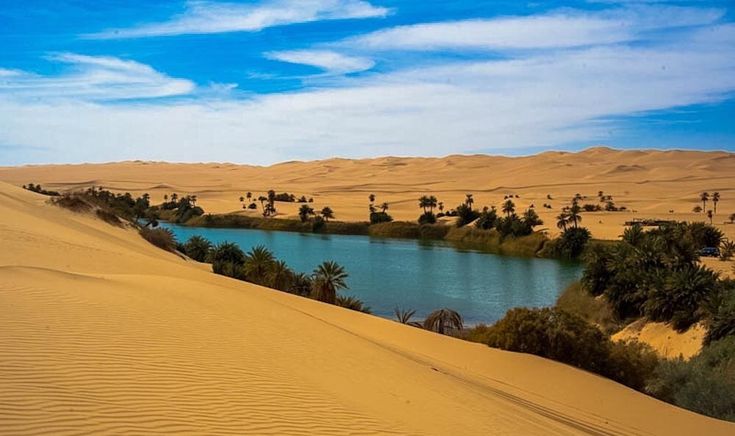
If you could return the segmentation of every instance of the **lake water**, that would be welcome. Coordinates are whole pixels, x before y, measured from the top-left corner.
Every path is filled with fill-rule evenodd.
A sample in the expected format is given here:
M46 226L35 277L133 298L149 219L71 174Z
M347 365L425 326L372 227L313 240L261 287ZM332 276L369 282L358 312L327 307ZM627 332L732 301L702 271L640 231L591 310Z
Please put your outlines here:
M375 238L364 236L330 235L238 229L197 228L162 223L163 227L170 228L182 243L193 235L200 235L215 243L226 241L235 242L246 252L256 245L264 245L296 271L310 272L323 261L333 260L344 266L349 275L347 295L353 295L366 303L376 315L392 318L394 307L415 309L418 320L437 308L448 307L461 313L467 324L490 323L502 317L508 309L519 306L536 307L553 305L560 292L581 275L581 266L575 263L549 259L511 257L455 248L444 241L425 241Z

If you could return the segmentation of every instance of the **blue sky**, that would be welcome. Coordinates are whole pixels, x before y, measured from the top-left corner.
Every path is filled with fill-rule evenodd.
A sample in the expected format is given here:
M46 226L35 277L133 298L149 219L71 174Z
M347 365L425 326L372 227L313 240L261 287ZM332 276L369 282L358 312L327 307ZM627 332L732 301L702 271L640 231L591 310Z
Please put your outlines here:
M735 7L731 1L503 1L297 0L219 1L5 0L0 11L0 165L130 160L215 161L267 164L286 160L393 155L439 156L456 153L526 154L548 149L574 150L600 144L623 148L735 149Z

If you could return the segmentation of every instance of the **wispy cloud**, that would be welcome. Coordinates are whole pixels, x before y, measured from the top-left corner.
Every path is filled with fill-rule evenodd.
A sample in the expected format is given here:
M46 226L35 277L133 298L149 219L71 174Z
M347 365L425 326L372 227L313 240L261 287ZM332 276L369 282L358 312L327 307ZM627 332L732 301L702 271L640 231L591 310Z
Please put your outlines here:
M159 72L147 65L132 61L103 56L90 56L71 53L59 53L47 57L51 61L66 64L71 67L60 75L51 77L38 75L30 72L4 70L10 74L0 74L0 96L6 95L16 99L34 99L38 98L51 99L117 100L124 99L140 99L166 97L187 94L194 90L195 86L190 80L172 78Z
M306 65L316 67L326 71L331 74L344 74L368 70L374 66L374 62L369 58L345 55L334 51L326 50L297 50L291 51L270 52L265 54L266 58L283 62Z
M326 20L382 17L388 14L388 9L375 6L364 0L267 0L254 4L244 4L197 0L191 0L186 3L185 11L167 21L141 25L137 27L107 30L99 33L89 34L84 37L97 39L139 38L143 37L168 36L187 34L207 34L243 31L252 32L275 26Z
M398 26L351 38L337 45L344 47L372 50L407 50L474 49L498 50L509 49L542 49L575 47L626 42L639 38L642 33L654 30L710 24L724 16L724 10L717 9L662 6L638 6L599 12L587 12L570 10L554 12L547 15L466 20Z
M549 146L576 140L605 141L610 117L699 103L717 102L735 89L735 25L727 24L690 32L684 37L651 47L604 46L507 60L464 62L430 68L418 68L360 78L344 78L336 88L266 95L247 99L195 100L106 105L94 101L22 102L0 97L0 142L50 148L54 160L74 161L87 160L90 147L103 159L147 158L151 159L216 160L268 163L289 158L312 158L338 155L355 157L382 154L431 155L517 147ZM44 134L51 128L55 135Z

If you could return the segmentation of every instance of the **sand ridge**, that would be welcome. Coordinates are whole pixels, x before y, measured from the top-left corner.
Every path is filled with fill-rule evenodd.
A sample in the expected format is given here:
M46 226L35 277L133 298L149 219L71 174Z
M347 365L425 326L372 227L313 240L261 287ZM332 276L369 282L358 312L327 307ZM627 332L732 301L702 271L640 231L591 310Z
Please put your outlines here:
M214 275L205 266L161 251L139 238L133 230L114 227L91 217L62 210L45 203L47 198L0 182L0 306L0 433L18 434L125 433L286 434L608 434L733 434L735 425L700 416L660 402L598 376L534 356L505 352L412 328L389 321Z
M388 157L354 160L337 158L318 161L281 163L267 167L222 163L183 164L135 161L105 164L49 165L0 168L0 180L14 184L41 183L49 188L65 190L85 188L93 185L135 194L150 193L154 201L162 201L164 193L196 194L201 205L208 211L216 213L252 213L243 210L239 198L249 191L258 196L270 189L314 198L313 207L331 206L338 220L365 221L368 215L368 194L376 194L376 204L389 203L389 213L399 220L415 220L419 214L417 197L432 193L450 209L464 200L466 193L473 193L476 207L501 205L506 195L512 194L519 211L533 204L551 234L558 232L555 217L577 192L586 196L582 203L599 204L598 191L612 196L617 206L626 206L628 212L601 212L585 213L583 222L597 238L615 239L621 234L624 222L636 218L654 218L707 221L706 215L692 213L700 193L718 191L722 196L714 222L731 238L735 238L735 225L724 224L730 214L735 212L735 154L724 152L634 150L621 151L603 147L594 147L578 153L547 152L525 157L511 157L480 155L454 155L441 158L418 158ZM278 202L277 206L281 217L297 217L298 204ZM542 208L543 203L551 204L552 209Z

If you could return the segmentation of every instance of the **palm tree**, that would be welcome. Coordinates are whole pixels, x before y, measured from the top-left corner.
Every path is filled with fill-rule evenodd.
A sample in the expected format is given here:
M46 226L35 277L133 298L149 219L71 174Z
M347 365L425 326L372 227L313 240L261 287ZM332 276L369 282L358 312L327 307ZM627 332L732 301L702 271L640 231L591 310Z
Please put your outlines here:
M246 198L249 200L251 200L252 196L253 196L252 192L247 192L246 194Z
M393 309L397 321L403 324L409 325L415 327L422 328L421 323L415 321L411 321L411 317L412 318L416 311L414 310L404 310L397 307Z
M368 197L371 204L375 202L376 195L375 197L375 195L371 193Z
M163 198L165 203L166 202L168 201L168 195L166 194L164 194Z
M735 213L734 213L730 215L729 218L731 224L735 223Z
M314 270L313 276L312 297L320 301L326 302L331 304L335 304L337 291L348 288L346 282L348 276L343 267L333 261L325 261Z
M332 209L330 207L326 206L320 211L320 213L323 219L328 222L329 220L334 218L334 214Z
M576 201L574 201L568 212L569 218L573 224L574 228L575 226L575 229L582 220L581 214L580 214L582 209Z
M713 212L712 210L708 210L707 212L707 216L710 222L711 225L713 221Z
M702 192L704 193L700 194L700 199L702 202L702 210L706 210L706 204L710 197L709 196L708 192Z
M428 206L430 210L429 211L433 213L433 209L437 206L437 198L434 196L432 195L428 197L428 201L427 206Z
M468 193L466 196L465 204L469 207L471 208L474 203L473 194Z
M312 288L312 278L308 275L304 273L298 273L293 275L290 287L288 291L293 294L304 296L309 296L311 292Z
M283 291L286 291L290 289L293 278L293 273L285 262L281 260L276 260L271 265L267 274L266 283L272 288Z
M463 330L463 321L461 315L457 312L451 309L443 308L430 313L424 321L424 328L444 335L449 329Z
M240 202L243 203L245 199L243 196L240 196L239 199Z
M172 193L171 197L171 201L176 202L178 199L178 194L176 193Z
M252 250L246 254L243 270L247 281L259 284L263 284L267 283L268 275L275 261L273 254L264 245L259 245L251 249Z
M429 197L425 195L424 195L419 198L419 207L423 209L424 215L425 213L426 215L429 202Z
M440 212L443 212L444 208L444 203L442 202L438 202L438 208Z
M351 296L347 296L337 295L335 302L336 305L344 308L370 314L372 313L370 307L366 306L364 302L355 297Z
M714 212L712 213L716 214L717 212L717 203L719 202L720 198L720 193L718 192L714 192L712 195L712 200Z
M298 213L301 221L306 222L312 214L313 215L314 215L314 211L311 207L306 204L302 204L300 208Z
M563 212L556 217L557 221L557 227L561 230L566 231L568 225L570 221L569 216L566 212Z
M507 199L503 204L502 208L502 212L509 216L515 212L515 205L511 199Z
M382 212L385 213L389 208L389 204L387 202L383 202L380 207Z
M523 215L523 219L527 225L532 228L536 226L543 225L543 222L533 208L529 208Z
M259 196L257 200L261 203L261 207L263 210L265 215L265 202L267 199L266 197L261 195L262 196Z

